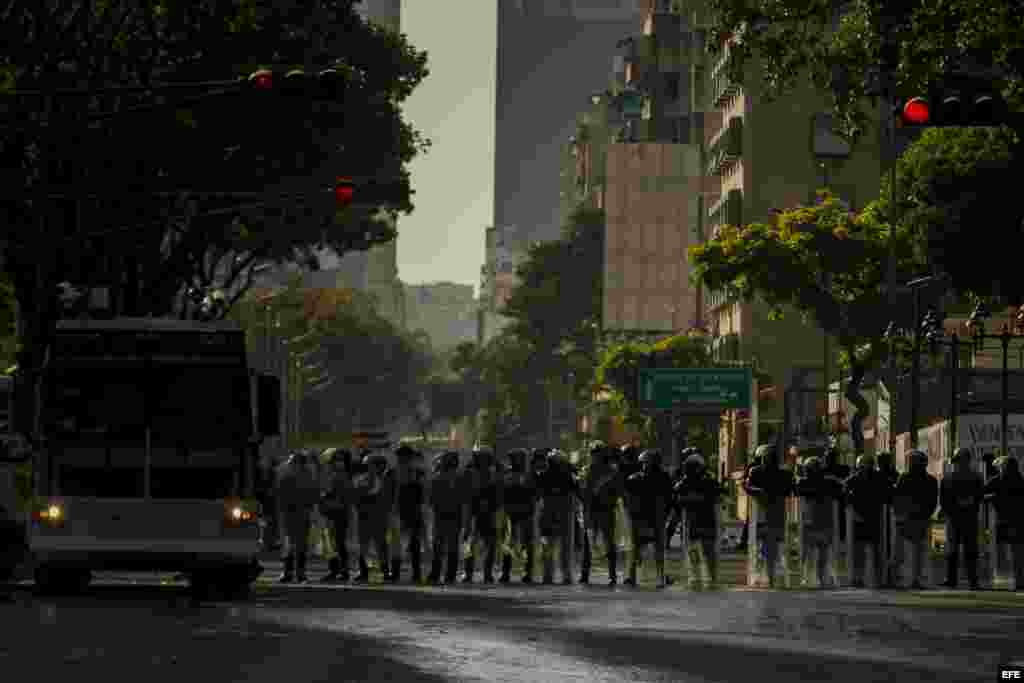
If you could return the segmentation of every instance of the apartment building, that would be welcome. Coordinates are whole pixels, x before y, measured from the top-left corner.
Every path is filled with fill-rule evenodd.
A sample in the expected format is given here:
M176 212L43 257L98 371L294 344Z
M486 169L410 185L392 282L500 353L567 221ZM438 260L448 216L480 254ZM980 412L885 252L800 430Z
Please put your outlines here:
M676 0L672 6L692 33L690 75L694 119L699 120L701 162L707 181L691 231L697 239L711 239L721 225L769 221L774 211L814 201L816 190L827 186L855 211L878 196L880 175L879 145L867 140L851 152L831 132L828 100L808 84L773 102L765 101L756 63L748 63L741 83L730 81L727 69L731 56L728 41L715 56L703 51L710 15L705 0ZM783 320L770 320L764 304L731 301L721 292L706 292L703 306L719 359L748 362L770 377L770 384L761 391L759 434L763 437L782 426L782 391L795 366L829 367L835 378L835 344L827 359L824 332L792 313ZM740 471L748 453L757 444L749 443L750 415L742 410L729 413L720 438L729 471Z
M516 226L496 226L485 229L485 259L481 269L481 280L479 294L479 310L477 339L479 344L484 345L500 333L510 320L502 314L503 309L518 281L516 269L527 255L527 243L521 230Z

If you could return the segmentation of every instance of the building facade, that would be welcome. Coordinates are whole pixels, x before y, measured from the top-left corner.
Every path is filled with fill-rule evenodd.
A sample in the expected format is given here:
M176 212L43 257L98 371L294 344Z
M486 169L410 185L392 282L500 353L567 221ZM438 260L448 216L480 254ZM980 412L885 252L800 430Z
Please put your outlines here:
M608 86L608 60L617 41L638 27L643 3L639 0L498 0L494 216L493 225L518 225L531 240L558 239L563 211L559 197L558 175L564 142L575 133L575 118L581 103L594 92L604 91Z
M520 230L515 226L496 226L487 228L485 232L485 258L481 270L481 281L479 294L478 343L484 345L500 333L509 322L507 317L503 315L503 309L519 281L515 270L527 255L527 245Z

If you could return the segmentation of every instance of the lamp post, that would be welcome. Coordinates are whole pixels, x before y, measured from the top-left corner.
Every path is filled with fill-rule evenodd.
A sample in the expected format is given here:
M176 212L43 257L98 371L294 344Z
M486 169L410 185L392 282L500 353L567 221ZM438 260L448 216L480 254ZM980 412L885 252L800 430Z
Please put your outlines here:
M971 314L967 324L971 334L975 353L983 351L985 341L989 339L999 340L1002 351L1001 392L1000 410L1001 426L1000 441L1001 455L1008 455L1008 358L1009 346L1012 340L1024 334L1024 305L1018 309L1015 319L1013 332L1005 322L999 334L989 334L985 332L985 320L992 316L983 302L979 300Z
M896 426L895 416L898 397L899 370L897 362L897 341L902 338L904 333L894 322L890 322L883 335L889 346L889 354L888 358L889 372L892 382L889 399L889 421L888 450L890 454L895 454Z

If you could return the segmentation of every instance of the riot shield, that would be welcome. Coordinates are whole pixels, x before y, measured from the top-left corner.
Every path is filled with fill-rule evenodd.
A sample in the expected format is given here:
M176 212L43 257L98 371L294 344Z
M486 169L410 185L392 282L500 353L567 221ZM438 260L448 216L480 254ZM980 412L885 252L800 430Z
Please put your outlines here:
M880 577L881 586L886 587L894 585L893 524L893 516L891 504L884 504L881 511L881 532L878 573Z
M847 504L846 513L846 536L843 581L844 586L851 586L860 581L866 587L874 589L878 587L880 576L884 582L882 571L886 564L885 557L887 538L887 526L886 511L883 509L879 517L879 528L871 541L859 542L855 537L856 525L861 521L852 504Z
M748 567L748 585L752 587L769 587L773 575L775 587L792 587L793 554L799 556L798 537L795 526L788 523L792 518L792 514L784 513L781 528L777 524L770 524L762 504L757 498L751 496ZM791 498L787 497L782 503L786 510L791 510L794 504ZM768 565L770 556L774 556L774 571L769 571Z
M1012 563L1012 558L1009 544L998 543L998 512L994 505L989 505L988 524L988 542L985 548L989 561L992 589L1001 590L1017 590Z

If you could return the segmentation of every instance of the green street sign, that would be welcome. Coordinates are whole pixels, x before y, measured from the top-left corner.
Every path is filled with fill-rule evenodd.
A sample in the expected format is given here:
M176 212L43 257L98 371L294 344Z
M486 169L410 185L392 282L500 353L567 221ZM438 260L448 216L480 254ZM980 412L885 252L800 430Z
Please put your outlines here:
M704 413L732 409L751 409L752 372L750 368L702 368L698 369L640 369L639 374L639 395L641 406L653 410L677 410Z

